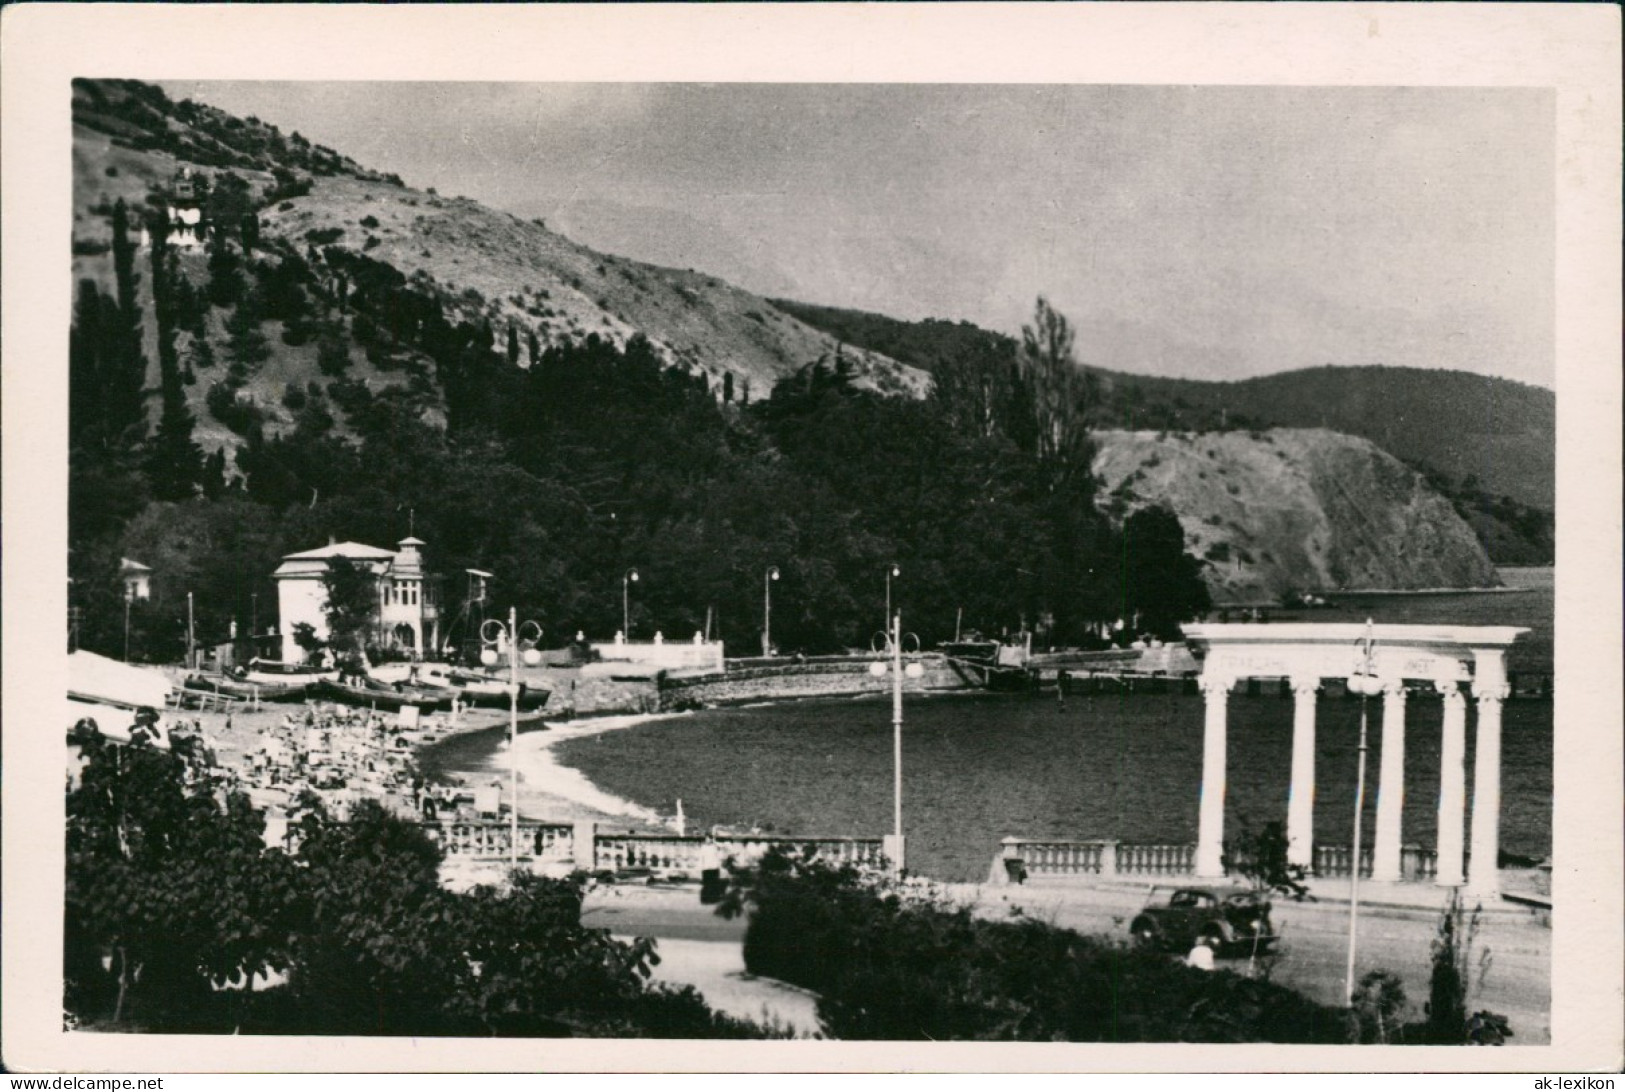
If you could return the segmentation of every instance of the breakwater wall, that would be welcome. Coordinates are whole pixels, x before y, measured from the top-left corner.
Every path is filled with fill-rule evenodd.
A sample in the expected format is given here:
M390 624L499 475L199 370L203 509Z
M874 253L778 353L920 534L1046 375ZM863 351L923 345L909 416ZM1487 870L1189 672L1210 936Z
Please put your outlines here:
M725 674L666 678L660 681L658 698L660 711L676 711L712 706L791 698L853 695L890 692L893 684L889 671L880 675L871 674L871 666L878 661L869 657L830 657L760 666L735 666ZM904 677L904 691L912 692L927 690L966 690L980 687L980 679L940 654L924 654L904 657L905 665L918 664L923 672L918 678Z

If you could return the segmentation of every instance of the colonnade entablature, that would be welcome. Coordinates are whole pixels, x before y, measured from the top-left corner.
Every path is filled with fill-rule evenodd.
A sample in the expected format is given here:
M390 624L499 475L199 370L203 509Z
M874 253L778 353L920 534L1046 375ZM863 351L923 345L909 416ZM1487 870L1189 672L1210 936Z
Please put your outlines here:
M1443 699L1436 883L1466 887L1476 895L1494 895L1498 882L1502 702L1509 696L1506 651L1526 629L1515 627L1290 623L1284 624L1193 624L1184 627L1185 637L1202 664L1200 683L1207 702L1204 723L1203 772L1196 858L1196 874L1218 877L1222 870L1228 695L1239 682L1251 678L1289 679L1295 702L1287 828L1290 861L1312 865L1316 698L1323 680L1371 676L1383 699L1383 724L1372 879L1389 882L1399 880L1404 786L1405 704L1411 689L1423 683ZM1466 708L1469 692L1477 704L1471 853L1464 840ZM1357 868L1360 847L1352 847Z

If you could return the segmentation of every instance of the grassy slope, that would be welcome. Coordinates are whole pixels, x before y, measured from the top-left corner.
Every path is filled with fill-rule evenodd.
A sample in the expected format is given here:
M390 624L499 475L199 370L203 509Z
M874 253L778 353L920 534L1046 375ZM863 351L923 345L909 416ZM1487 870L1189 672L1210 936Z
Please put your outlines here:
M307 232L343 229L338 244L391 264L409 277L430 278L464 317L486 316L501 337L510 324L518 328L523 349L526 333L535 332L541 345L594 333L622 345L634 333L643 332L669 362L707 373L718 390L725 372L733 372L738 393L748 379L753 397L764 397L776 380L836 349L836 340L780 312L764 300L704 274L662 268L595 252L541 226L467 200L349 178L318 179L311 194L273 207L262 214L264 233L303 243ZM873 352L848 351L863 374L862 384L895 393L924 391L925 376Z

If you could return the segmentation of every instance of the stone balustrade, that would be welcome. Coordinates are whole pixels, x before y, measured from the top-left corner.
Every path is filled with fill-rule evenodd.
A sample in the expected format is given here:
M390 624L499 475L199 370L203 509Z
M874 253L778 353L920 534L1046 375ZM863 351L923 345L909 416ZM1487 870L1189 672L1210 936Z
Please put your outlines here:
M601 834L593 823L568 824L523 822L519 824L519 859L528 867L560 863L591 871L644 870L695 875L701 871L706 837L656 834ZM885 862L882 839L740 835L721 835L713 841L720 859L742 864L754 863L774 847L782 847L835 864L883 866ZM511 824L499 821L423 823L424 830L442 850L448 863L501 862L510 857Z
M1196 848L1194 844L1138 844L1101 840L1070 841L1011 838L1004 838L989 879L996 885L1031 876L1195 876ZM1437 875L1437 851L1410 844L1403 846L1400 859L1401 879L1410 882L1432 882ZM1351 866L1351 851L1347 845L1321 845L1314 847L1313 875L1323 878L1348 877ZM1360 857L1361 876L1370 877L1372 869L1372 849L1366 846Z
M1408 882L1429 882L1436 878L1438 856L1436 851L1408 843L1400 849L1400 880ZM1347 845L1321 845L1315 847L1313 875L1326 878L1349 877L1351 869L1351 851ZM1373 856L1371 847L1363 847L1360 857L1360 876L1370 878L1373 873Z
M510 856L511 824L504 822L453 822L423 823L424 830L448 858L506 858ZM521 822L519 826L519 856L533 860L568 860L573 855L573 827L568 824Z
M1136 875L1187 875L1194 871L1195 848L1193 844L1127 844L1118 846L1117 857L1117 874Z

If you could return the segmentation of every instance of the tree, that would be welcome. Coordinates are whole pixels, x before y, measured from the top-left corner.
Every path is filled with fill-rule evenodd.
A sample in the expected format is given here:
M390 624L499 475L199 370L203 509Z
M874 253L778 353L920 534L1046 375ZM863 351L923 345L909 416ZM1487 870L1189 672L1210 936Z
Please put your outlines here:
M1124 618L1139 613L1141 629L1168 640L1179 637L1179 623L1199 615L1212 605L1200 571L1200 562L1184 552L1184 534L1176 514L1159 504L1139 510L1130 516L1123 526L1121 597Z
M227 349L228 354L233 363L249 371L270 357L270 352L267 341L261 329L261 316L249 297L245 296L237 305L226 325L229 339Z
M378 605L378 585L376 577L369 568L342 557L330 558L322 580L326 601L324 609L329 633L328 642L333 648L358 657L364 656L366 638L376 621Z
M519 344L517 328L510 322L507 333L506 346L506 356L509 366L517 366L519 359Z
M172 368L163 380L163 408L158 426L147 446L145 468L154 496L160 500L182 500L193 496L204 477L204 457L201 447L192 439L195 420L187 405L182 377Z
M1402 981L1390 971L1374 970L1362 976L1350 1001L1355 1020L1353 1031L1354 1040L1362 1044L1388 1044L1395 1041L1403 1027L1402 1017L1408 1002Z
M116 306L109 314L102 369L111 399L107 413L110 440L130 430L146 431L146 413L142 392L146 382L147 361L142 350L141 307L138 291L140 278L134 267L135 244L129 237L128 212L121 199L115 206L113 216L113 252L117 293Z
M1087 436L1081 402L1082 385L1074 352L1074 333L1065 317L1053 309L1042 295L1036 302L1033 325L1023 325L1018 361L1032 391L1034 419L1037 427L1037 453L1041 463L1051 468L1052 476L1062 477L1079 469L1088 470Z
M341 337L330 335L323 335L317 344L317 365L322 374L332 376L341 376L347 371L351 363L347 346Z
M263 819L240 794L217 801L208 785L188 791L180 759L146 745L106 746L93 737L85 743L87 762L68 800L65 983L69 1009L109 1011L114 1022L124 1019L133 1001L149 1019L164 1015L189 1020L210 1001L210 983L232 981L286 965L291 923L286 912L294 875L286 856L263 845Z
M210 278L207 293L209 300L218 307L233 306L241 299L245 284L242 261L224 233L217 231L210 236L208 251L208 270Z
M1307 870L1304 866L1291 863L1288 854L1289 843L1283 824L1273 820L1255 832L1244 826L1240 834L1225 845L1222 861L1226 873L1244 878L1256 892L1263 895L1278 894L1296 901L1303 901L1308 895Z
M151 222L152 283L163 407L157 429L149 441L144 466L155 497L161 500L181 500L193 495L202 476L202 451L192 438L195 419L189 410L176 347L176 318L173 303L173 286L177 273L168 241L168 211L160 207Z

